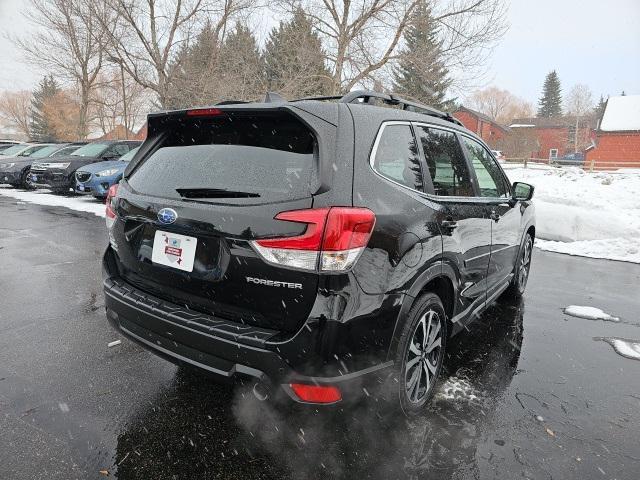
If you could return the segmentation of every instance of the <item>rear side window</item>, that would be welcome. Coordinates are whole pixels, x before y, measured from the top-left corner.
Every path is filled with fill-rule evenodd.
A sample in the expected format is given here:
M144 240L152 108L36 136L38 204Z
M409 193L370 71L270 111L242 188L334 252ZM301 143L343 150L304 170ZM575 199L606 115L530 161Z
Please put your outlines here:
M474 196L474 192L468 167L461 147L454 133L436 128L418 127L418 133L423 149L427 166L433 184L435 196L459 196L463 197Z
M185 118L168 120L169 124L165 125L167 135L158 149L139 164L128 179L130 186L140 193L167 198L214 199L251 199L252 203L287 200L308 197L316 149L315 136L305 125L289 114L273 112L269 114L232 114L207 118Z
M418 190L423 191L423 179L420 158L414 136L410 125L386 125L379 139L372 167L380 174L402 185Z

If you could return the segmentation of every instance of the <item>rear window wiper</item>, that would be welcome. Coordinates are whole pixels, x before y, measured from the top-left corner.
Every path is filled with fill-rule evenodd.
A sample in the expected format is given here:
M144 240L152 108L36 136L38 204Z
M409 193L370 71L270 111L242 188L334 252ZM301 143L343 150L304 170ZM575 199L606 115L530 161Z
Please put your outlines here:
M194 199L211 198L255 198L260 197L260 194L251 192L238 191L225 189L209 188L178 188L176 190L179 195L184 198Z

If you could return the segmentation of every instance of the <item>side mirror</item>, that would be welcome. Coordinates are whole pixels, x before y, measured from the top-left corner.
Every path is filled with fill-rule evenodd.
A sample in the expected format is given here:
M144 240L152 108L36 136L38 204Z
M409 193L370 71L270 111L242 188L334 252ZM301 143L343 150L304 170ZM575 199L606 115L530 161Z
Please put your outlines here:
M510 202L513 206L519 201L528 201L532 199L534 192L534 186L523 182L514 182L512 186L513 194L512 199L511 197Z

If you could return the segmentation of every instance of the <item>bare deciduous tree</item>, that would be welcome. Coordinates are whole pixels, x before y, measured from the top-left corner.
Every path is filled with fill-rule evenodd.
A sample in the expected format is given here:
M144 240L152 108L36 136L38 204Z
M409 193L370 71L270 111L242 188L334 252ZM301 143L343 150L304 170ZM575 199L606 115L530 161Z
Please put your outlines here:
M509 158L517 158L522 159L531 158L532 154L540 149L535 128L527 127L515 127L510 129L508 134L497 142L496 147L500 150Z
M141 2L134 0L94 0L94 6L108 39L110 54L138 84L156 93L158 103L163 107L167 104L168 92L171 87L172 73L176 71L175 65L171 65L181 47L189 42L195 27L211 16L217 19L214 29L218 39L223 37L229 20L236 14L251 5L252 0L148 0Z
M31 102L32 95L30 91L7 92L0 95L0 121L7 127L15 130L27 139L30 138Z
M92 105L91 112L92 124L98 128L104 134L111 132L119 125L123 126L122 132L133 131L143 112L149 108L150 100L143 87L138 84L128 75L124 75L124 83L120 72L107 70L101 76L98 84L92 94Z
M332 93L345 92L357 85L372 84L380 80L381 73L388 64L396 60L404 31L415 8L421 0L278 0L279 6L290 13L301 5L312 20L323 41L327 54L327 59L331 67ZM503 0L430 0L434 12L433 21L441 25L443 52L448 64L458 69L475 67L479 65L478 57L504 33L504 13Z
M72 91L62 90L44 102L43 112L48 122L56 139L62 141L72 141L77 139L77 134L76 127L81 110L80 103Z
M577 152L587 141L584 134L580 135L580 120L593 112L593 108L594 104L592 94L588 86L583 84L576 84L570 91L566 98L566 103L565 108L568 113L575 116L574 152Z
M80 113L77 118L76 137L85 138L88 133L88 114L91 93L103 64L103 49L100 41L101 35L98 26L86 0L30 0L24 14L34 27L30 36L13 39L17 46L22 49L27 60L31 63L52 72L73 83L78 90Z
M469 107L487 115L498 122L507 125L515 118L529 117L533 115L533 106L528 102L512 94L508 91L493 86L484 89L475 91L465 102Z

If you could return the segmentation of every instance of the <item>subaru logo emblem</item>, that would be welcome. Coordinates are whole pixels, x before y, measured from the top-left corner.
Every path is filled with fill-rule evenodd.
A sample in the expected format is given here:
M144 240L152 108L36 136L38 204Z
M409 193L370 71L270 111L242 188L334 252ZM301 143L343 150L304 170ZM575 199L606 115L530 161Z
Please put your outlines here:
M158 212L157 216L160 223L165 224L171 224L176 221L178 217L177 213L173 209L169 208L163 208Z

